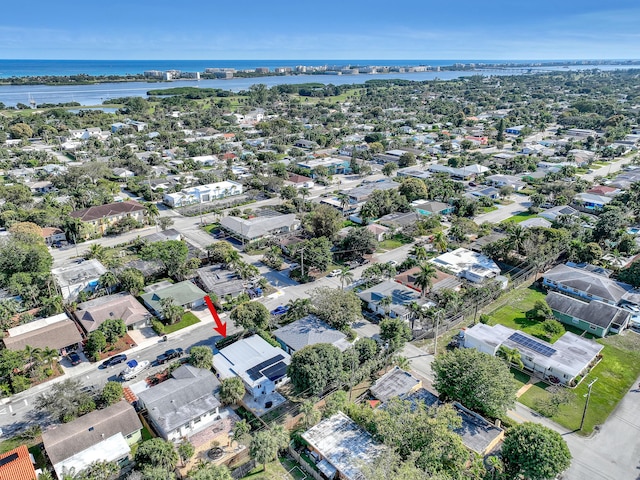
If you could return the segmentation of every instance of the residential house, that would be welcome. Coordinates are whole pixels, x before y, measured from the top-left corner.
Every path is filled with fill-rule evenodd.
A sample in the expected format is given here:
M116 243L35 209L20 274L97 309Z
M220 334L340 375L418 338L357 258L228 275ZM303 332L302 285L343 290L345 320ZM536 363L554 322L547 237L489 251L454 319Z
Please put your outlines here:
M243 185L237 182L231 181L224 181L215 183L187 188L175 193L168 193L163 196L163 203L172 208L181 207L186 205L206 203L242 194L243 190Z
M42 349L49 347L59 351L62 356L69 352L77 349L83 340L80 331L74 322L68 317L66 313L63 313L34 321L8 329L5 335L2 339L4 346L9 350L17 351L24 350L27 346Z
M66 265L52 269L51 272L59 287L64 300L74 300L80 292L94 292L99 283L99 279L107 270L96 258L79 262L76 261Z
M66 234L60 228L54 227L43 227L42 230L42 236L44 239L46 244L49 246L65 241L66 243Z
M495 262L486 256L461 247L451 252L447 252L428 261L438 267L443 268L461 278L464 278L474 283L481 283L489 279L496 278L500 273L500 269Z
M350 173L350 159L343 159L328 157L324 157L322 158L318 158L310 159L298 162L297 166L307 171L312 178L316 178L315 170L319 167L326 167L330 175Z
M146 411L150 424L159 436L166 440L172 441L177 443L201 431L223 418L219 410L221 404L216 395L220 386L220 382L210 370L198 368L188 365L183 365L172 372L170 379L138 393L138 407Z
M421 179L426 179L431 177L432 175L430 172L416 166L412 166L397 170L396 173L397 177L409 177Z
M117 202L99 206L95 206L72 212L69 214L71 217L80 219L83 223L91 227L94 232L104 234L109 227L118 221L127 218L132 218L137 221L142 223L145 221L146 207L139 203L132 200L128 200L123 202Z
M173 299L173 304L181 306L186 309L196 308L205 304L204 296L207 294L191 282L187 280L176 284L162 285L158 288L152 291L148 286L144 290L150 290L140 296L144 303L157 317L162 318L162 300L169 298Z
M52 192L58 190L51 181L38 181L34 182L31 182L27 184L33 194L44 194Z
M540 213L539 216L544 218L552 222L556 220L559 216L579 216L580 212L574 208L570 206L564 205L559 205L561 206L556 206Z
M421 305L433 304L421 297L420 293L415 290L390 280L386 280L381 283L364 290L357 294L360 299L366 304L368 309L379 315L387 315L393 318L400 318L408 321L412 315L408 305L415 302ZM390 298L391 302L389 305L384 305L383 298Z
M447 215L451 214L455 212L455 207L451 205L441 202L429 200L420 199L412 202L411 205L415 210L418 213L425 216L434 215Z
M295 214L287 214L283 215L277 214L272 216L261 216L248 219L244 219L239 217L227 216L221 219L220 224L221 228L233 237L243 242L252 242L264 238L281 234L294 232L300 228L301 222L297 218Z
M546 297L546 302L552 310L555 317L563 323L570 325L587 332L595 336L604 337L609 333L618 333L623 330L627 326L630 316L630 311L596 300L588 302L572 297L555 292L549 292Z
M601 210L612 201L612 198L607 196L596 195L588 193L579 193L574 196L573 201L574 205L583 210L590 212L597 211Z
M481 188L470 192L471 198L476 197L486 197L495 200L499 199L501 195L499 190L494 187L487 187L485 188Z
M31 455L26 445L22 445L0 455L0 480L37 480L39 469L36 473Z
M596 195L601 196L613 197L622 192L619 188L602 185L599 185L587 190L587 193Z
M212 166L216 165L219 161L218 157L215 155L200 155L202 156L197 156L191 157L191 161L192 160L202 166Z
M412 374L396 366L373 383L370 388L371 395L382 402L386 402L393 398L400 397L416 391L422 387L422 381L413 376Z
M520 135L523 129L525 128L524 125L519 125L517 126L509 127L505 129L505 133L515 135Z
M256 402L260 402L261 397L267 399L275 391L276 387L288 381L287 368L291 360L290 354L281 349L273 346L256 334L238 341L220 350L213 356L213 365L220 379L235 377L241 378L248 393Z
M514 191L518 191L524 189L528 185L517 176L497 174L485 177L485 183L488 185L499 188L505 186L513 187Z
M364 430L342 412L339 412L325 419L302 434L302 438L306 441L312 457L317 460L316 467L326 478L348 480L366 480L361 470L362 466L370 464L387 448L374 440L371 434Z
M117 167L112 170L114 175L117 177L122 178L129 178L134 177L136 176L135 172L132 171L125 168Z
M369 224L364 228L373 234L378 242L383 241L386 235L390 232L389 228L382 225L374 224Z
M321 320L315 315L308 315L282 327L274 331L273 335L287 353L291 355L295 352L307 346L322 343L332 344L342 351L347 349L352 346L347 339L345 334L331 327L325 322Z
M373 182L365 182L360 185L359 186L344 192L349 198L350 205L359 205L365 203L375 191L381 190L383 191L397 189L400 185L400 183L387 179L383 179Z
M317 147L317 143L315 142L304 139L295 140L294 147L298 148L311 150L312 149L316 147Z
M87 335L98 328L105 321L111 319L122 319L128 329L132 330L141 328L150 324L151 313L139 303L134 296L125 292L116 294L102 296L89 301L78 304L73 313L74 316L84 331Z
M287 182L286 180L284 184L289 184L294 186L297 188L310 188L314 187L314 181L309 177L293 173L289 173Z
M533 217L523 221L518 224L523 228L551 228L552 223L544 218Z
M493 326L480 323L466 330L464 334L464 348L473 348L494 356L502 345L520 352L522 361L526 370L532 371L546 379L567 385L571 385L577 377L586 374L590 367L594 365L603 347L602 345L569 332L564 333L553 345L524 333L498 324Z
M133 407L123 400L115 404L100 410L95 410L68 423L60 424L46 430L41 434L45 451L59 479L72 472L78 473L82 471L94 462L115 462L122 468L130 462L131 446L142 439L141 431L142 425Z
M568 265L558 265L543 274L543 286L550 289L590 302L596 300L616 306L621 306L625 304L640 305L640 292L630 285L607 277L600 272Z
M443 173L449 175L452 179L467 180L474 178L489 171L489 168L476 164L464 166L460 168L456 168L437 164L433 164L428 167L429 171L433 173Z
M435 270L436 277L432 279L432 285L428 292L436 292L443 289L458 291L461 289L461 283L456 276L448 274L437 269ZM406 271L399 274L395 277L395 281L419 292L421 291L421 288L416 285L415 282L417 276L421 269L418 265Z
M451 404L461 421L461 426L453 430L456 434L460 436L463 443L468 449L482 456L486 456L495 449L504 438L505 434L504 430L476 413L469 410L456 401ZM404 400L408 400L414 404L422 403L429 407L438 407L442 405L437 396L423 387L400 397Z
M415 212L397 212L382 216L378 219L378 223L388 227L394 232L398 232L411 227L415 226L416 223L421 220L421 215Z
M234 298L245 292L244 281L240 279L237 273L233 271L224 269L219 265L213 265L200 268L196 271L198 278L198 282L205 291L218 297L219 300L223 302L229 297Z

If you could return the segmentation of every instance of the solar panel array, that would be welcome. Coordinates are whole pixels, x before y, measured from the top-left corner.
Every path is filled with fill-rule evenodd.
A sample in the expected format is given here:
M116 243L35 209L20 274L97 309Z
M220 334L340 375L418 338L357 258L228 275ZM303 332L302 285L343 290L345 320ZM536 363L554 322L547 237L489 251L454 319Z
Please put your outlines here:
M247 373L252 380L257 380L264 375L260 372L264 369L271 366L280 361L284 359L283 355L280 354L260 363L257 365L247 370Z
M536 352L544 356L549 357L556 353L556 350L535 340L525 336L519 333L514 333L508 338L511 340L520 345Z
M275 381L283 377L286 373L287 369L287 365L281 361L276 364L269 367L262 372L264 376L266 376L270 381Z
M1 459L0 460L0 467L5 465L14 461L19 457L17 453L13 453Z

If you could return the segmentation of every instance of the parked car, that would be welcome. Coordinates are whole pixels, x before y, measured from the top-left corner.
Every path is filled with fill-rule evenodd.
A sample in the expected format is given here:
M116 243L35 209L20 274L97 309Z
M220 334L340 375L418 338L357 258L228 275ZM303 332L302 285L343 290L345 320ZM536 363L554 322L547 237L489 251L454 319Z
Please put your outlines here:
M328 275L329 277L333 277L337 276L341 273L341 269L333 269Z
M81 359L79 355L76 352L72 352L68 354L67 357L73 366L77 365L81 363Z
M391 260L387 262L387 264L392 266L394 267L398 265L398 262L394 260Z
M124 354L120 354L112 357L108 359L101 364L100 368L105 368L119 364L126 361L128 357Z
M159 365L163 364L169 361L182 356L184 352L182 348L178 348L172 349L166 351L162 354L158 356L156 360Z
M280 315L282 315L288 312L289 308L289 306L286 306L280 305L273 310L270 313L275 316Z

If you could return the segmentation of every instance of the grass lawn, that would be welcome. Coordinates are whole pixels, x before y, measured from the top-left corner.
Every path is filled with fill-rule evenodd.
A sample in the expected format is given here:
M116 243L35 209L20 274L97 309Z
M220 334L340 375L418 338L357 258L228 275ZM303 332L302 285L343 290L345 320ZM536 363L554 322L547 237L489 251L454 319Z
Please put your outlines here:
M381 251L390 250L401 247L403 244L401 241L393 239L386 239L379 243L377 251Z
M530 378L530 376L525 373L513 368L511 368L511 373L513 374L514 378L514 379L518 385L518 389L520 388L529 382Z
M143 442L152 438L154 438L148 428L144 427L143 427L141 431L142 440Z
M586 400L587 386L593 379L598 378L592 389L592 393L583 430L584 434L590 434L593 430L594 426L603 424L622 398L632 386L640 373L640 336L636 335L631 332L627 332L623 335L614 335L607 338L596 340L604 346L601 353L603 357L600 362L574 390L575 394L570 404L561 406L559 412L551 418L561 425L569 429L578 429ZM548 395L546 391L547 384L536 384L527 391L518 401L534 409L538 400Z
M510 222L519 223L528 219L537 217L537 214L533 214L526 212L522 212L506 219L504 222Z
M164 326L164 333L169 334L200 322L200 320L191 312L186 312L180 321L172 325L168 325Z
M211 234L213 230L219 229L220 225L219 223L211 223L213 224L206 225L202 227L200 227L208 233Z
M493 206L489 207L480 207L480 211L483 213L488 213L499 209L497 208L499 207Z
M299 467L292 471L293 475L289 473L285 466L289 466L288 463L283 463L283 461L275 461L267 464L266 466L266 470L264 470L262 465L258 466L243 478L245 479L262 480L301 480L306 477L300 474ZM294 468L293 464L288 468Z

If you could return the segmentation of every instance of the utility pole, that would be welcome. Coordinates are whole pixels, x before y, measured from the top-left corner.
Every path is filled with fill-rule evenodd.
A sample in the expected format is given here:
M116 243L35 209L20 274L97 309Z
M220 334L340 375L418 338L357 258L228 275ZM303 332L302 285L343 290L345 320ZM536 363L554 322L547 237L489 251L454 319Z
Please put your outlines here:
M301 252L301 280L304 276L304 249L302 249Z
M436 314L436 326L434 338L434 358L437 354L437 349L438 331L440 319L441 315L445 312L443 310L439 310Z
M589 383L588 388L588 393L584 396L586 396L586 400L583 412L580 426L579 430L582 431L586 416L588 406L592 389L592 386L597 382L598 378L597 377Z
M73 235L72 233L75 248L76 252L76 254L79 258L79 253L77 245L76 236L74 232Z

